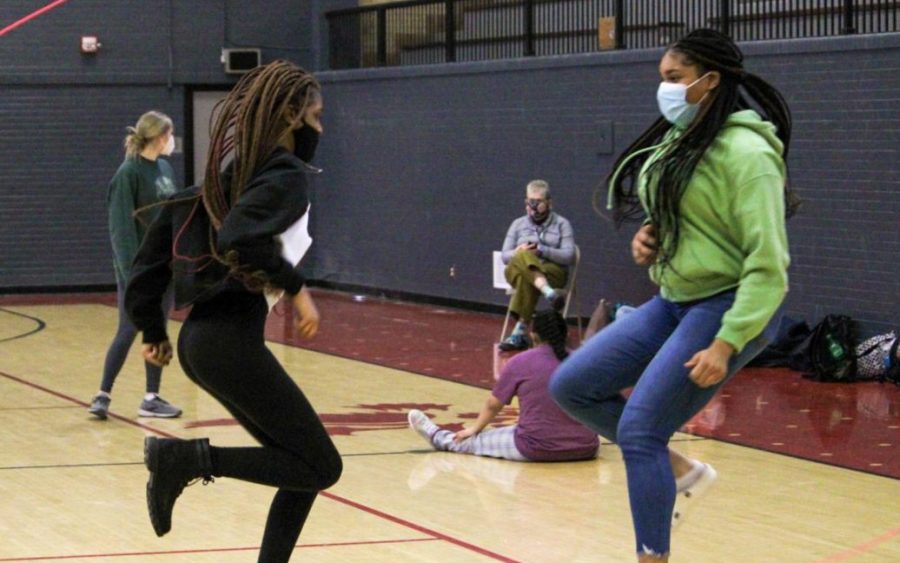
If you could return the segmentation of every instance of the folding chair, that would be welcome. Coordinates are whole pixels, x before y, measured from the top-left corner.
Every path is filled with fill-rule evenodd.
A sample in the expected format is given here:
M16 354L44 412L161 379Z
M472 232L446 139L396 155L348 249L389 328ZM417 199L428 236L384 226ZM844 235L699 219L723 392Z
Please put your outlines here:
M577 274L581 256L579 247L575 244L575 262L569 268L567 283L565 288L566 294L564 307L561 313L564 319L568 318L569 311L573 301L575 302L575 313L577 321L579 343L583 340L583 334L581 321L580 308L576 294L576 286ZM493 250L493 288L505 290L506 295L512 295L514 291L505 278L505 265L502 260L502 252ZM502 342L506 335L511 316L511 312L508 305L502 330L498 341Z

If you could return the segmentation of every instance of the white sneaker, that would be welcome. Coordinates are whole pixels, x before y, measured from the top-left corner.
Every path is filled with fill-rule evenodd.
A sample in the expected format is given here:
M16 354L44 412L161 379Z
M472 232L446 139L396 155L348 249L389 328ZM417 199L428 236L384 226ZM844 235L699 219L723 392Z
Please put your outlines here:
M711 465L704 463L698 476L690 483L676 493L676 501L672 518L672 525L673 529L682 523L686 518L688 512L697 504L697 500L705 494L717 478L717 472Z
M421 437L425 439L433 446L432 438L439 429L440 428L431 421L426 414L419 410L414 409L408 412L408 420L410 427L418 433Z

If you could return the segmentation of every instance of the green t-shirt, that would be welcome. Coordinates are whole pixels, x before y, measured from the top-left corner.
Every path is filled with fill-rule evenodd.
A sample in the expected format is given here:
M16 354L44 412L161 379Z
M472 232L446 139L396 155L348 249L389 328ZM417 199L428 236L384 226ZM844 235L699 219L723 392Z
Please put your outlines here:
M114 265L118 282L128 282L132 263L149 224L157 212L144 213L140 218L134 216L135 211L167 198L175 193L176 189L173 170L170 164L162 159L152 161L140 156L126 158L120 166L110 182L107 198L109 230L114 256Z
M662 297L675 302L686 302L711 296L730 289L737 289L734 303L724 316L717 337L729 343L739 352L751 340L760 334L781 304L787 291L787 268L790 262L785 225L784 192L786 169L782 156L783 146L775 134L775 126L765 121L752 109L731 114L716 138L699 161L680 202L680 237L676 253L665 266L658 263L650 267L650 278L660 286ZM643 171L667 148L661 147L646 163L641 175L640 195L646 209L647 178Z

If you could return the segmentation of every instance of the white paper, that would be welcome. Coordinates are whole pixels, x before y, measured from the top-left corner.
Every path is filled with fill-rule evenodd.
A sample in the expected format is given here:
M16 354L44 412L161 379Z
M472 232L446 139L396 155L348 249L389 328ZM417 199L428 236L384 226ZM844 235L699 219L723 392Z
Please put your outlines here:
M282 255L287 260L295 267L299 264L313 242L308 232L308 225L311 206L309 206L305 214L296 222L287 229L283 234L278 237L282 243Z
M282 255L292 266L296 267L305 255L313 242L308 232L308 225L311 206L309 206L302 217L288 228L283 234L275 236L282 243ZM280 291L277 292L266 292L266 297L270 311L282 296L284 292Z
M503 263L501 251L493 251L492 255L493 261L493 287L497 289L510 290L511 288L505 277L505 272L506 264Z

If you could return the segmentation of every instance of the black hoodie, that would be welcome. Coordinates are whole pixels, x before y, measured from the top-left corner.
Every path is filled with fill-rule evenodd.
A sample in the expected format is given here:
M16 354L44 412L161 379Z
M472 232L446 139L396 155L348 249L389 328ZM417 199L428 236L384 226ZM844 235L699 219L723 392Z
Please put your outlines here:
M226 292L249 292L242 283L229 275L229 269L210 255L210 221L199 195L201 189L195 186L175 194L161 210L147 232L135 259L125 296L125 309L130 319L143 334L143 343L157 343L168 339L165 327L165 315L161 306L163 294L174 277L175 307L181 309L193 304L205 302ZM283 289L289 296L298 293L306 281L299 271L282 257L280 244L276 237L301 218L308 208L307 175L314 169L286 150L279 148L250 181L238 201L227 215L220 230L211 236L220 256L235 250L241 271L262 272L271 286ZM223 185L228 186L230 175L227 171L223 178Z

